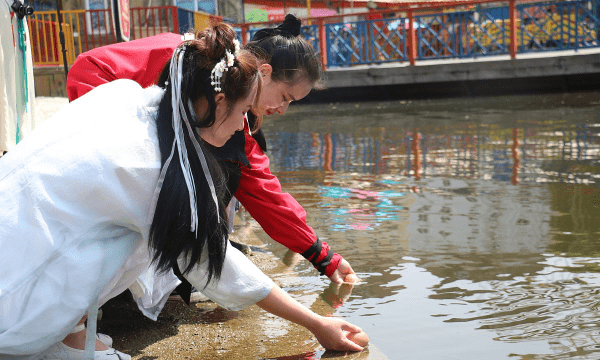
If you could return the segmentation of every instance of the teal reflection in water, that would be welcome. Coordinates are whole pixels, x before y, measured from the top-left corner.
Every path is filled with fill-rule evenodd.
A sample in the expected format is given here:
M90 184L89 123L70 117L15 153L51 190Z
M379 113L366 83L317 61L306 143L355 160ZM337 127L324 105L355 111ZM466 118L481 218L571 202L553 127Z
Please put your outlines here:
M370 191L332 186L320 186L318 192L323 197L325 202L321 203L320 207L331 208L334 216L333 222L330 226L330 230L336 231L355 230L371 230L382 222L387 221L399 220L401 218L397 215L397 211L405 209L402 205L395 205L391 199L405 196L404 193L387 190L383 191ZM359 206L364 202L375 202L366 207ZM328 199L343 200L333 203L326 200Z
M279 178L285 191L291 192L306 209L308 221L320 238L348 260L363 281L334 302L326 280L315 278L313 269L304 260L292 265L300 277L286 280L296 297L313 299L308 305L320 312L344 317L362 327L371 337L373 349L391 359L600 359L600 150L600 93L575 94L435 101L294 106L286 116L264 123L272 170ZM273 246L274 253L282 247Z

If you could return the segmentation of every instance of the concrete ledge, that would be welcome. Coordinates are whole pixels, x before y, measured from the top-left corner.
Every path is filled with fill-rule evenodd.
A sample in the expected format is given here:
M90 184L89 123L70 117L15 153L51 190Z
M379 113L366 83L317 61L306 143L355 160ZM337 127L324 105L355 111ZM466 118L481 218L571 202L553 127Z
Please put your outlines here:
M512 60L508 56L483 58L464 60L425 61L413 66L402 64L376 65L335 69L326 72L327 85L332 88L345 87L440 82L488 80L549 76L595 73L600 72L600 52L598 48L592 53L559 53L555 52L541 54L537 57L522 57Z
M59 67L34 67L35 96L58 97L67 97L66 86L66 81L63 66Z

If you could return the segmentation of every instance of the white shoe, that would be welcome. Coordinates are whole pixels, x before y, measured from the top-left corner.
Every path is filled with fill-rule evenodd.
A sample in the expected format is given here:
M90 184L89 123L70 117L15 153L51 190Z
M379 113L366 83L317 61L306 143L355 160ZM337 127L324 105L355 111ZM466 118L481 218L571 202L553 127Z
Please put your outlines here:
M107 335L99 333L96 334L97 339L107 346L108 348L112 347L113 341L111 337ZM71 332L71 334L82 332L86 330L86 328L84 324L78 324ZM99 313L100 315L100 311L99 309Z
M78 360L83 359L84 354L84 350L74 349L60 342L51 347L37 358L39 360ZM131 356L111 348L103 351L95 351L94 360L131 360Z

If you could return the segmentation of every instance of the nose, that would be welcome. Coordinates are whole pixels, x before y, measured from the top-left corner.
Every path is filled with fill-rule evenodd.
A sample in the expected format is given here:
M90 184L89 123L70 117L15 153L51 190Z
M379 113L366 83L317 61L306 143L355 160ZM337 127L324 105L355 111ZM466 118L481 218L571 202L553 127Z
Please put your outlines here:
M285 114L289 106L290 102L286 101L281 104L280 107L277 108L277 112L281 115Z

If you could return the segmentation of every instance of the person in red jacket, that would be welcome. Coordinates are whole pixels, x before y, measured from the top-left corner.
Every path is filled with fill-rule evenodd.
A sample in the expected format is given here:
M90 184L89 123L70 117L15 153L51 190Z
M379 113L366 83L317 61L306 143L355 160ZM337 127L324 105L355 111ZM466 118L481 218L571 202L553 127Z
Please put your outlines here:
M249 131L260 125L261 115L284 114L290 103L306 96L321 79L321 66L313 48L298 36L300 31L300 22L294 15L287 15L285 21L276 28L268 28L258 31L246 47L260 58L261 64L259 70L262 77L262 88L259 103L248 114L248 122L245 129L235 134L223 148L215 148L214 151L229 174L229 189L246 209L259 223L270 237L309 260L321 274L329 277L333 282L342 283L348 274L355 274L349 263L330 249L328 244L319 240L312 228L306 222L306 212L290 194L282 192L280 182L270 171L268 158L265 154L266 142L261 130ZM67 79L68 98L73 101L97 86L118 79L126 78L134 80L144 87L166 80L154 78L169 60L174 50L182 41L182 35L167 33L148 38L96 48L80 55L72 66Z

